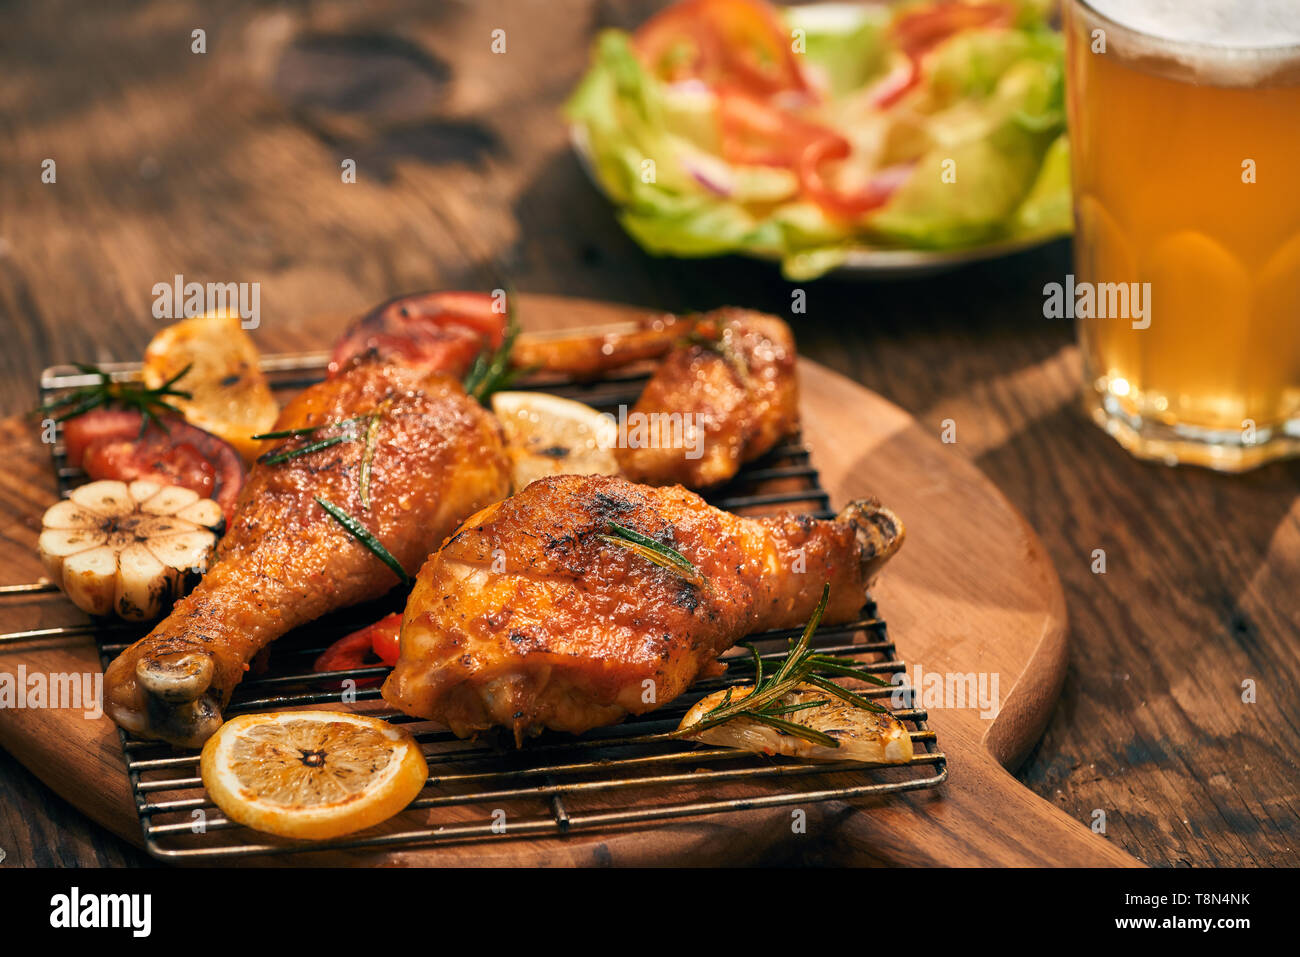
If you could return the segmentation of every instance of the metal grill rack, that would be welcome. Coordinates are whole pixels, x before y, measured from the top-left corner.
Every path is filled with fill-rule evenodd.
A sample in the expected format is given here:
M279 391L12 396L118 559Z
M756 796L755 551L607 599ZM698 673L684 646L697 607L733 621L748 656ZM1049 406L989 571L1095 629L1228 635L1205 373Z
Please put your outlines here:
M356 680L355 708L409 728L424 751L431 773L418 799L388 824L342 840L314 843L284 841L249 830L226 819L205 794L198 772L198 754L118 732L147 851L161 859L221 859L333 849L394 848L542 836L649 824L691 816L855 798L934 787L946 779L946 761L921 709L894 710L914 740L915 754L909 765L872 766L852 763L803 763L669 739L684 712L705 694L752 679L751 657L733 652L723 657L731 666L723 677L697 683L685 694L656 711L577 736L548 732L517 750L511 742L461 741L435 724L387 709L377 687L388 669L379 665L323 675L310 670L315 657L337 638L401 606L399 597L333 614L280 639L271 648L264 670L252 673L237 689L225 716L313 705L341 705L341 681ZM731 483L707 497L712 505L746 515L795 510L823 518L834 515L807 449L797 437L749 465ZM883 621L870 601L856 623L820 629L813 642L821 652L855 656L870 671L884 677L907 676ZM635 369L588 383L532 380L517 387L543 389L609 411L635 402L648 373ZM104 666L144 632L139 626L120 623L37 630L0 636L0 643L60 635L93 634ZM261 364L276 391L295 391L322 379L327 353L265 356ZM55 366L41 374L42 401L94 380L71 366ZM765 662L783 656L794 630L750 636ZM67 466L61 437L52 449L56 481L63 496L85 476ZM139 364L116 364L102 367L120 380L138 377ZM53 591L53 585L5 585L0 594ZM856 689L867 697L888 700L894 688Z

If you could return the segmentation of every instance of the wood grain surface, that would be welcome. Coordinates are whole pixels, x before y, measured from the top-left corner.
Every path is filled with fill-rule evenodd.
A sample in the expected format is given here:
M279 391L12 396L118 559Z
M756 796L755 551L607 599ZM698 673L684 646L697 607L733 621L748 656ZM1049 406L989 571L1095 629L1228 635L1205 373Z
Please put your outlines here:
M557 110L583 69L586 47L601 25L635 25L656 3L588 0L324 2L278 7L248 2L10 3L0 10L0 127L7 145L0 155L0 411L30 408L37 370L56 361L134 359L160 324L150 313L152 286L179 273L198 281L259 281L263 288L259 347L272 352L329 334L312 317L348 314L395 293L425 287L490 287L504 271L520 289L683 309L737 303L784 314L794 323L801 352L902 405L935 437L950 418L958 441L942 448L985 472L1036 529L1063 582L1071 627L1069 672L1044 738L1017 772L1020 781L1082 823L1104 812L1107 838L1149 865L1300 864L1300 506L1300 466L1280 463L1239 478L1133 461L1078 412L1079 362L1069 325L1042 318L1042 287L1070 270L1068 243L918 281L883 283L825 280L806 285L807 314L790 315L793 288L770 267L735 259L683 263L647 257L624 235L571 156ZM99 830L0 755L0 846L11 863L142 863L143 857ZM871 848L846 842L795 852L797 860L876 860ZM26 548L26 535L0 527L5 549ZM358 183L340 182L339 163L356 159ZM207 30L207 54L190 53L192 30ZM57 161L57 183L41 183L41 163ZM506 30L507 53L490 50L493 29ZM1106 574L1092 572L1096 549L1106 551ZM1242 683L1255 684L1256 702L1242 702Z

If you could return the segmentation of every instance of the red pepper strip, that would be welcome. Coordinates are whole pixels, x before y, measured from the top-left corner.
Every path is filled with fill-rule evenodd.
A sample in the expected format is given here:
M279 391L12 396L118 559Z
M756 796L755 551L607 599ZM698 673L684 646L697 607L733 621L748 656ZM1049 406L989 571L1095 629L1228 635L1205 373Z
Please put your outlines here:
M883 109L891 106L921 82L923 56L951 35L966 29L1011 25L1015 15L1015 8L1003 3L968 3L961 0L949 0L926 8L910 11L900 15L891 28L894 39L908 59L908 71L902 81L888 84L873 100L876 106Z
M798 173L805 194L829 212L848 218L856 218L885 204L899 185L898 181L870 181L864 190L851 193L841 192L828 185L822 176L821 167L825 162L846 159L851 153L851 144L842 137L835 135L809 143L800 158Z
M826 128L807 123L773 106L765 100L735 88L720 88L718 92L718 106L723 156L727 161L742 165L758 165L792 168L810 142L834 134Z
M790 33L773 7L762 0L682 0L653 16L635 33L634 44L640 58L656 76L670 83L694 77L714 86L727 83L738 84L753 94L766 95L784 91L811 92L797 57L792 50Z
M372 634L372 648L374 652L386 665L395 666L399 657L400 647L399 635L402 618L401 613L392 613L369 627Z
M829 212L840 217L855 218L884 204L898 186L897 178L870 184L864 192L846 193L836 190L825 181L822 171L824 163L848 158L852 149L848 140L829 128L794 117L766 101L734 88L719 90L719 114L724 158L733 163L772 166L793 169L799 179L803 194Z
M396 664L398 649L398 638L402 617L400 613L392 613L376 622L351 633L331 644L315 661L312 671L321 672L342 671L375 666L381 663L391 666ZM380 684L381 678L361 678L356 680L357 688Z

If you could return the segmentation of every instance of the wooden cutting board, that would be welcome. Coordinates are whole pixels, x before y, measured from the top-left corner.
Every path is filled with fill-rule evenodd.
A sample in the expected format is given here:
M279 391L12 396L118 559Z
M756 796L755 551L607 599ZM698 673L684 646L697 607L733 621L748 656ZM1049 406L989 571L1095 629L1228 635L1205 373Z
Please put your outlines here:
M794 833L789 808L746 811L608 832L577 832L561 838L518 839L397 851L338 852L267 859L279 864L734 864L792 854L829 863L936 865L1137 865L1137 861L1020 784L1008 773L1036 743L1060 690L1066 667L1066 619L1060 583L1037 538L1017 512L956 447L939 441L940 422L921 423L876 394L805 359L800 366L804 437L834 505L873 494L899 513L907 527L907 542L872 591L903 661L928 673L984 673L997 676L1001 710L992 718L981 717L979 708L930 708L929 723L948 758L949 779L935 790L808 806L806 833ZM48 785L95 820L133 843L141 843L115 728L107 718L92 721L71 710L0 710L0 743ZM0 556L0 584L35 582L43 572L34 550L43 510L56 500L48 453L30 423L14 417L0 422L7 467L0 469L0 518L6 545ZM99 667L92 639L80 636L0 645L0 671L85 672ZM522 296L525 329L590 326L633 319L645 310L557 297ZM0 633L84 623L86 618L59 595L0 597ZM304 351L327 344L303 341Z

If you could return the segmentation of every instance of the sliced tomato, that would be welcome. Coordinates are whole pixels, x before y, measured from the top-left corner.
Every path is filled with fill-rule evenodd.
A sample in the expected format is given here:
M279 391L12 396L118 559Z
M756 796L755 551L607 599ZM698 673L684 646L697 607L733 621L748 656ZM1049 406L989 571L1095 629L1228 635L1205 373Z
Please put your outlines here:
M68 420L63 427L68 464L83 469L91 479L142 480L184 487L217 501L229 522L232 518L234 504L245 478L245 467L237 451L229 443L176 417L165 417L145 427L142 413L129 410L98 409Z
M954 34L967 29L1011 26L1015 18L1015 6L1001 2L967 2L963 0L943 0L930 5L909 10L900 14L891 25L891 36L907 57L908 69L900 76L892 76L876 95L873 103L882 109L891 106L920 83L924 55Z
M386 302L354 322L336 344L329 366L329 375L334 376L347 364L358 357L371 357L463 377L482 350L498 348L504 339L507 318L496 297L487 293L444 291L402 296Z
M786 29L774 8L761 0L683 0L652 17L634 35L634 45L639 57L656 76L671 83L694 78L712 85L733 84L757 95L770 95L781 92L811 92L793 49L791 32Z
M331 672L376 666L381 663L391 666L396 664L399 648L399 634L402 617L401 613L392 613L376 622L351 633L333 643L316 659L312 669L317 672ZM356 679L358 687L378 684L381 679L377 678Z

